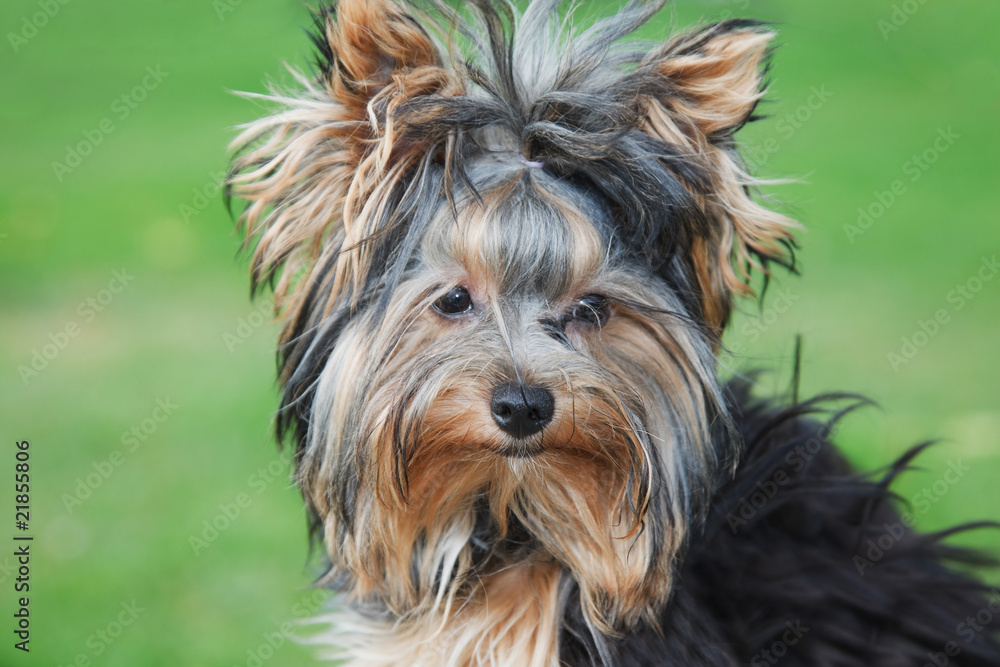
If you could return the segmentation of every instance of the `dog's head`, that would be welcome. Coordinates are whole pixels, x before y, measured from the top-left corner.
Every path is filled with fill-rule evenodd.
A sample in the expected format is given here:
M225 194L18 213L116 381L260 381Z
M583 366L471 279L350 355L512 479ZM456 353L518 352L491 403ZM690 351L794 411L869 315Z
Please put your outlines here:
M751 270L789 261L791 221L762 207L750 197L755 183L741 166L732 135L754 116L771 32L752 22L727 21L648 47L618 41L652 17L662 2L633 1L621 12L572 37L564 32L556 0L536 0L519 16L502 0L476 0L464 16L431 1L409 9L388 0L345 0L317 17L318 75L298 78L301 90L269 96L281 108L244 129L229 185L248 204L240 220L255 243L254 283L272 282L284 327L279 358L285 391L278 427L297 443L297 476L342 587L401 615L439 607L470 592L477 579L520 562L552 563L576 580L587 619L604 630L651 616L669 593L671 573L689 526L703 508L718 469L732 458L714 362L734 294L748 294Z

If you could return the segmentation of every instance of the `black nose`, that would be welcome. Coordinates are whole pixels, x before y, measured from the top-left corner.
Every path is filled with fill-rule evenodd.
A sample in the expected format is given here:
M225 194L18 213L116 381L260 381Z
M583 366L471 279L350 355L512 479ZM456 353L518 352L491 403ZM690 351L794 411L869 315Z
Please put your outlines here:
M491 411L494 420L502 430L515 437L524 438L539 432L551 421L554 411L554 399L551 393L542 387L511 384L503 384L495 387L491 402Z

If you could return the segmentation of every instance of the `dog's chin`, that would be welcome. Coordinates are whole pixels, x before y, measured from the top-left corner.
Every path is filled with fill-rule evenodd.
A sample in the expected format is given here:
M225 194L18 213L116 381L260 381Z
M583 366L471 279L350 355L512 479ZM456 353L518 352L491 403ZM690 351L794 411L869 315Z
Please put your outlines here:
M546 449L541 442L532 439L520 441L509 441L491 450L501 457L512 459L524 459L533 458L543 453Z

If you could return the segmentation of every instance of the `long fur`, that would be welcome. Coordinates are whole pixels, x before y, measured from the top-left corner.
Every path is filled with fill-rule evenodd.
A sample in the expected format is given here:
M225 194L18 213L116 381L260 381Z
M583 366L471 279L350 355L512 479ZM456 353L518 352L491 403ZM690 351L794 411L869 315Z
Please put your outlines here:
M253 246L253 284L274 287L276 309L285 322L277 360L284 390L277 431L295 447L296 478L330 567L320 582L340 591L344 609L333 640L356 665L483 665L632 664L662 651L691 656L677 664L713 664L711 655L735 657L767 633L754 625L768 594L744 600L749 618L724 616L707 605L725 590L695 569L733 566L719 554L761 540L757 524L746 535L720 536L716 515L735 489L756 479L747 400L733 398L717 381L716 357L735 296L751 294L751 272L793 263L793 221L762 206L737 151L734 133L751 120L761 99L772 31L753 21L725 21L646 46L624 39L661 9L661 0L631 0L617 13L575 34L553 0L533 0L522 13L505 0L472 0L461 12L442 1L343 0L316 16L317 73L296 76L298 89L260 97L276 106L272 115L246 125L237 139L228 193L247 202L239 220ZM553 396L554 414L542 432L520 440L498 429L489 409L494 386L539 386ZM469 310L448 316L437 305L456 287L469 296ZM865 531L870 514L858 519L845 504L831 520ZM803 568L821 547L786 535L782 547L802 549ZM697 627L715 648L687 645ZM845 500L857 485L844 482Z
M781 409L751 396L749 383L738 381L728 386L727 395L744 443L736 476L720 478L705 526L687 552L660 632L642 632L611 642L611 659L604 662L574 609L568 609L560 656L565 665L651 665L720 666L753 665L873 667L956 665L975 667L1000 664L1000 587L989 587L962 573L996 563L976 551L948 546L942 541L958 531L981 527L975 523L928 535L914 534L902 521L890 486L924 447L914 447L878 477L854 473L829 439L840 419L866 401L852 396L828 396ZM873 562L870 542L884 541Z

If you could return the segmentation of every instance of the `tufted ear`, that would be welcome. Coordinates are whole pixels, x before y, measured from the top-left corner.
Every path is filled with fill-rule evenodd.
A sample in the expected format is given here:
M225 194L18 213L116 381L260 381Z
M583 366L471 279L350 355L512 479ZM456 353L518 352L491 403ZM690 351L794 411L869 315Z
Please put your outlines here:
M313 41L319 51L322 76L333 99L343 105L344 110L360 121L367 116L369 103L392 84L396 93L420 94L428 92L424 86L433 87L440 70L440 59L431 38L413 17L391 0L342 0L335 5L325 8L317 17L317 34L313 35Z
M748 120L763 94L763 79L769 44L776 34L758 23L747 21L725 21L675 38L650 57L659 73L667 79L677 95L670 100L674 111L697 128L698 132L711 140L725 139Z
M379 203L390 201L404 174L427 153L418 138L405 136L393 123L395 108L416 97L457 90L458 82L443 66L434 41L412 16L392 0L343 0L317 14L313 40L319 50L317 78L311 79L292 71L302 89L293 94L247 95L277 105L274 114L242 127L231 148L237 152L228 181L228 194L248 202L240 220L247 233L248 243L257 238L252 265L254 287L266 281L274 284L276 308L288 314L290 327L308 295L323 295L330 304L350 293L354 299L372 261L369 240L392 222Z
M752 295L751 274L755 268L767 276L770 262L792 267L793 220L760 206L750 195L760 182L746 173L733 141L733 134L754 117L754 111L763 94L767 58L774 33L758 23L747 21L725 21L679 36L647 56L642 65L664 78L664 94L649 97L644 104L644 129L663 141L684 147L701 162L711 182L709 188L696 196L711 223L708 233L695 239L690 250L693 273L700 288L704 317L720 334L728 320L733 294Z

